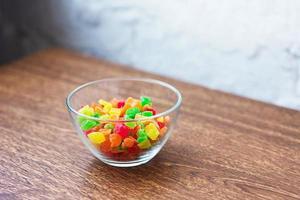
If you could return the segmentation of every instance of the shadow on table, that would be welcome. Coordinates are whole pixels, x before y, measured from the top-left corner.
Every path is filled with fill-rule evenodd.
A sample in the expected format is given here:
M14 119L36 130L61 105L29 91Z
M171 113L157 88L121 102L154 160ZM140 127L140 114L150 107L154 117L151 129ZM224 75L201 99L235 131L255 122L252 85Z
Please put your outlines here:
M115 190L124 192L137 191L146 191L151 194L151 188L156 188L156 190L168 193L175 192L182 187L186 187L185 182L194 176L195 168L191 168L188 161L189 160L188 156L183 154L179 155L177 151L172 151L172 149L179 149L183 147L176 146L174 143L163 150L149 162L140 166L128 168L119 168L110 166L103 163L95 158L94 160L88 169L86 180L80 189L87 193L103 192L104 188L108 188L113 191ZM177 143L177 145L181 145Z

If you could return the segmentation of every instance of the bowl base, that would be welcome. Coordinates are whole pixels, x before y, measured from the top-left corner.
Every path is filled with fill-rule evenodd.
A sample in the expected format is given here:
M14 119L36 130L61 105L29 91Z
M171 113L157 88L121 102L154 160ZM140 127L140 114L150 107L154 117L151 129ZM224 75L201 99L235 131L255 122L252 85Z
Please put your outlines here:
M98 159L106 164L116 167L122 167L126 168L127 167L131 167L138 166L144 164L148 162L155 157L161 148L161 146L155 147L157 148L152 149L152 151L145 154L139 157L136 160L124 161L113 160L109 158L101 156L102 155L96 154L92 154Z
M129 167L133 167L141 165L146 163L150 161L153 158L149 158L151 159L140 160L129 162L128 161L126 162L117 161L105 160L100 160L106 164L110 165L111 166L125 168Z

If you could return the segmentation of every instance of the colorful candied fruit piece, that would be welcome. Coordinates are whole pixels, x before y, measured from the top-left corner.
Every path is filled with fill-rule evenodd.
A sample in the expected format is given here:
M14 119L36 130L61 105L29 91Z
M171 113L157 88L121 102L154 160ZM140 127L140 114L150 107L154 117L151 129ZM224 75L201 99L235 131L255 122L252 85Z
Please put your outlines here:
M149 140L147 139L145 140L140 143L138 143L139 148L143 149L147 149L151 147L151 144Z
M137 134L138 135L137 142L140 143L148 139L148 137L144 129L140 129Z
M147 136L147 135L144 129L139 129L137 135L138 133L139 138L141 136Z
M102 144L101 142L100 149L101 151L105 153L107 153L111 151L111 143L109 139L110 138L106 138L106 139Z
M135 123L137 122L126 122L125 124L128 128L133 129L135 128L137 124Z
M94 127L98 125L99 123L99 122L92 120L87 119L85 120L81 123L81 128L84 132L85 131Z
M129 132L129 128L125 125L120 123L121 124L117 124L115 127L115 130L114 130L116 134L119 134L122 138L126 138L128 136Z
M140 114L143 114L141 115L145 117L149 117L153 116L153 112L151 111L145 111Z
M140 97L141 105L143 106L147 105L151 106L152 104L152 99L150 97L142 96Z
M127 137L129 138L125 138L123 141L122 146L124 148L129 148L133 147L133 146L136 142L136 140L132 137Z
M143 109L143 111L151 111L153 115L156 115L157 111L156 113L156 110L149 106L145 106Z
M122 140L121 136L118 134L114 133L109 135L110 145L112 148L115 147L117 147L121 144Z
M117 108L111 108L109 112L110 115L113 115L119 117L121 113L121 109Z
M159 131L155 125L153 124L155 123L150 123L145 127L145 131L148 137L152 140L156 140L159 135Z
M100 114L105 114L105 113L102 106L100 105L94 107L95 112L96 112Z
M109 102L111 103L113 108L117 108L117 107L119 100L115 98L114 98Z
M93 132L97 132L103 127L100 125L98 125L94 127L85 131L84 131L86 135L87 135Z
M120 108L124 107L125 103L125 101L119 101L117 104L117 108Z
M94 109L88 105L87 105L83 107L79 110L79 113L89 116L92 116L94 113Z
M104 133L100 132L93 132L87 135L89 139L93 144L98 145L104 142L105 141L105 137Z
M171 119L169 118L171 117L167 116L164 118L165 124L169 124Z
M157 122L158 125L161 130L165 125L165 124L161 122Z
M128 109L131 108L131 104L133 100L133 99L134 98L130 97L125 100L127 101L125 101L123 106L122 107L121 116L123 116Z
M160 117L155 120L158 122L164 123L165 119L164 121L164 117Z
M111 103L106 101L102 99L100 99L99 102L99 104L103 106L103 111L106 113L108 113L112 107L112 104Z
M113 129L114 127L115 126L111 123L108 123L104 125L104 128L107 129Z
M161 130L160 128L159 135L161 137L163 137L167 131L168 129L165 125Z
M127 109L126 113L125 111L126 116L131 117L129 118L134 119L136 114L140 112L140 109L136 107L131 108Z
M135 107L139 108L141 110L142 109L142 105L140 100L132 98L133 97L130 97L126 100L125 105L128 104L130 108L131 106L131 108Z
M100 132L104 134L106 136L110 135L112 132L112 130L110 129L106 129L102 128L104 129L99 129L98 132Z

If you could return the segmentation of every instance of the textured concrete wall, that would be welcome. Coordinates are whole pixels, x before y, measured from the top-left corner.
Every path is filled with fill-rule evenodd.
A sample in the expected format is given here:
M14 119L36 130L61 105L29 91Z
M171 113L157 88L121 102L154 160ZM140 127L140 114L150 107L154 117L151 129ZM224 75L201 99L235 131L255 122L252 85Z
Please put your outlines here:
M60 45L86 52L90 54L158 73L253 98L293 108L300 109L300 2L296 0L254 0L250 1L242 0L221 1L215 0L191 0L187 1L171 0L162 1L156 0L147 1L131 0L121 0L117 1L105 0L71 0L67 1L41 0L22 1L7 0L10 8L5 8L5 13L13 24L19 45L24 52L29 52L52 45ZM7 12L11 9L16 12Z

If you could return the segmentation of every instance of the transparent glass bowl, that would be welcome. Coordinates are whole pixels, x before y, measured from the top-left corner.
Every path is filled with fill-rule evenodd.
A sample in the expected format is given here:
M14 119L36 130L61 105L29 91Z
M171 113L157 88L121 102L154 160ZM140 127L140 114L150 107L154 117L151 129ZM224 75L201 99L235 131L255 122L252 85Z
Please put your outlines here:
M128 167L137 166L145 163L152 159L162 148L170 136L176 122L180 106L181 106L182 98L180 92L174 87L167 83L158 80L137 78L112 78L108 79L104 79L91 82L82 85L73 90L67 97L66 104L70 117L75 129L81 140L90 152L96 157L105 163L113 166L122 167ZM85 133L81 128L77 118L82 117L97 121L100 123L112 123L114 124L130 122L144 122L148 120L155 120L160 117L164 118L168 116L169 120L167 125L167 130L159 140L154 142L150 148L138 152L136 156L130 158L122 159L107 154L101 151L98 147L91 143ZM101 120L97 118L84 115L78 112L81 107L96 102L100 99L109 100L113 98L122 99L124 100L130 97L139 99L140 96L147 96L152 98L154 108L158 111L157 114L150 117L144 117L139 119L127 120Z

